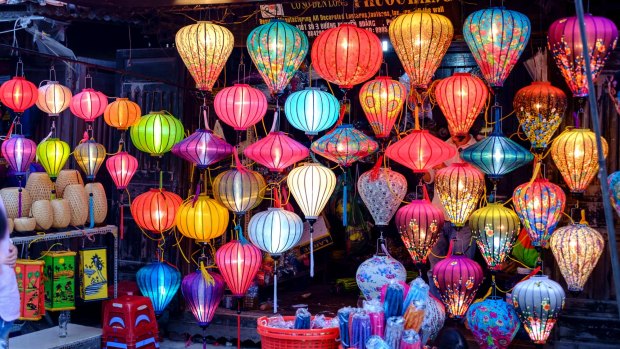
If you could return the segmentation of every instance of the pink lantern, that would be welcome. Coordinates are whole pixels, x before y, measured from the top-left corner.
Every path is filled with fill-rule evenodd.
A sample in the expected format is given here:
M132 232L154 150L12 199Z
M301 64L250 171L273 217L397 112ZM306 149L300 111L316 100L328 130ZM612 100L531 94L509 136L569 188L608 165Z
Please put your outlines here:
M271 171L276 172L283 172L286 168L303 159L309 156L309 152L308 148L288 136L284 133L279 131L272 131L264 138L250 145L244 151L245 156L254 161L266 167Z
M435 91L436 101L445 117L448 122L449 131L452 136L466 136L473 124L476 118L481 112L488 98L488 90L484 82L480 79L468 73L456 73L450 77L440 80L437 84Z
M124 151L110 157L106 161L106 167L110 175L118 190L125 190L138 168L138 162L135 157Z
M257 273L262 262L262 255L260 250L256 247L243 239L242 241L236 240L227 243L219 248L216 252L215 261L225 281L232 293L236 297L243 297Z
M255 124L263 118L267 110L267 100L263 92L246 84L235 84L234 86L225 88L216 94L214 101L214 108L217 115L222 121L233 128L238 131L242 131Z
M234 148L229 144L214 134L211 130L205 129L198 129L192 134L175 145L172 149L172 153L196 165L199 170L205 170L208 166L225 158L231 155Z
M108 97L104 94L91 88L86 88L71 98L70 109L73 114L87 122L93 122L95 119L103 114L108 104Z

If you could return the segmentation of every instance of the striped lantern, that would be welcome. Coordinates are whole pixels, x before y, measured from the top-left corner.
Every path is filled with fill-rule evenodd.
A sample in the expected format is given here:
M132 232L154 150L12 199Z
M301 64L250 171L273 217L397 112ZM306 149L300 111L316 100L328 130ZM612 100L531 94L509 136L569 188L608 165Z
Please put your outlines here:
M410 203L402 207L396 212L395 219L396 226L400 234L402 240L414 263L419 267L426 263L427 258L438 239L443 227L445 219L442 210L434 206L429 199L424 188L425 197L421 200L414 200Z
M419 173L426 172L454 157L458 154L455 147L447 145L444 141L430 134L429 130L414 129L407 136L388 146L385 152L386 156L402 165L412 169L414 173Z
M218 268L234 297L243 297L254 279L262 263L262 254L259 249L242 238L242 241L236 240L230 241L219 248L216 252L215 260Z
M479 78L468 73L455 73L450 77L439 80L434 90L436 100L448 123L448 128L452 136L461 137L467 136L476 118L480 114L486 103L488 98L488 90L485 83Z
M22 135L12 134L9 138L2 142L1 151L2 156L6 161L16 176L24 176L28 172L30 165L34 160L36 156L36 150L37 146L35 142L26 138Z
M200 243L205 243L224 234L228 226L229 220L229 214L227 210L215 200L204 194L199 194L197 198L193 197L188 198L177 210L175 220L176 226L181 234Z
M201 328L206 329L211 322L222 298L224 293L225 285L224 279L218 273L206 271L211 279L208 282L200 269L184 277L181 284L181 290L185 300L186 304Z
M368 209L374 221L375 225L384 227L388 225L390 221L396 212L407 192L407 179L401 174L386 167L379 167L366 172L359 176L357 184L357 188L361 198Z
M166 262L155 262L147 265L139 269L136 275L136 281L142 294L150 299L154 309L155 314L158 316L162 314L167 306L172 300L179 289L181 281L181 274L177 268Z
M138 167L138 162L135 157L124 151L122 151L110 157L106 161L106 167L115 185L118 190L125 190L127 187L133 176L136 172Z
M303 159L309 155L309 150L305 146L288 136L284 133L279 131L272 131L265 137L245 148L244 153L246 157L266 167L273 172L283 172L286 168Z
M106 124L120 131L125 131L130 127L136 124L139 120L141 116L141 109L138 104L129 100L128 98L116 98L115 101L107 105L104 111L104 120Z
M106 155L106 150L104 146L92 140L88 140L81 143L74 149L73 155L75 160L78 165L86 175L87 180L93 181L105 159Z
M519 218L515 212L499 203L489 203L488 205L473 212L469 220L469 225L474 236L476 236L476 241L480 251L486 262L489 270L496 271L500 269L502 264L506 259L518 235L520 227Z
M259 205L265 195L266 183L262 175L259 173L248 169L239 165L221 173L213 179L213 195L216 201L220 204L237 215L242 215Z
M38 101L39 92L34 84L27 80L22 76L16 76L11 79L3 83L0 87L0 102L7 107L17 113L22 113L27 109L34 105Z
M183 200L176 193L169 192L164 189L150 189L150 190L137 196L132 200L130 208L133 217L136 223L140 228L148 231L154 234L162 234L175 226L175 216Z
M46 113L50 116L58 116L65 110L69 108L72 96L71 90L67 87L62 85L57 81L49 81L44 85L40 86L38 90L38 98L36 102L37 107L42 111Z
M295 246L301 238L303 231L303 223L300 217L296 214L278 207L272 207L267 210L254 214L250 220L248 227L248 236L250 241L258 248L274 256L278 256Z
M307 220L316 220L324 209L335 188L336 182L336 177L332 170L318 163L304 163L291 170L287 177L287 185L291 193Z
M268 102L263 92L246 84L235 84L234 86L224 88L215 95L214 104L214 108L217 115L223 122L232 127L237 131L243 131L260 121L264 116L267 110Z
M378 143L360 131L356 129L350 124L343 124L336 127L333 131L314 141L311 146L312 151L334 162L343 167L348 167L353 163L360 159L365 157L375 152L378 148Z
M388 137L392 130L397 119L400 115L407 95L406 87L401 83L392 79L388 76L380 76L366 83L361 88L359 94L359 100L366 117L374 133L377 138L384 138Z
M234 148L225 141L216 135L211 130L205 129L198 129L186 138L178 142L172 149L172 153L194 164L200 170L206 170L208 166L224 159L231 155Z
M285 114L287 119L292 126L299 130L304 131L306 135L313 136L333 126L339 118L339 114L340 106L338 100L331 94L316 88L307 88L307 89L290 94L286 99L284 107Z
M39 163L42 165L46 172L53 181L57 178L59 173L63 168L71 152L69 146L66 142L62 141L57 138L50 138L37 145L36 155Z
M475 209L485 187L484 174L469 164L462 162L456 162L438 171L435 178L435 188L440 199L442 205L449 219L454 226L459 227L463 227L471 214Z
M104 94L91 88L85 88L79 93L75 95L71 98L70 107L71 112L79 118L87 122L93 122L95 119L103 114L108 104L108 97Z
M174 145L182 140L184 135L184 128L181 121L166 111L150 112L150 113L141 117L137 123L130 127L130 134L133 145L141 151L149 154L152 156L161 156L172 149Z

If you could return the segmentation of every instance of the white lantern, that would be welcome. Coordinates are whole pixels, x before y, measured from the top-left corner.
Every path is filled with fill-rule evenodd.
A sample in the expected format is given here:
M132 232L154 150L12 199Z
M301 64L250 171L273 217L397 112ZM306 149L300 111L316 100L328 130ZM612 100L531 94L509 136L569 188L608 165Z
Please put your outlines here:
M291 193L297 203L308 221L316 220L324 208L332 194L335 188L336 182L336 176L330 169L318 163L304 163L299 166L291 170L287 178L287 183Z
M394 215L407 192L407 183L406 179L403 175L388 168L382 167L365 172L361 175L358 180L357 186L361 199L369 210L377 226L387 226Z

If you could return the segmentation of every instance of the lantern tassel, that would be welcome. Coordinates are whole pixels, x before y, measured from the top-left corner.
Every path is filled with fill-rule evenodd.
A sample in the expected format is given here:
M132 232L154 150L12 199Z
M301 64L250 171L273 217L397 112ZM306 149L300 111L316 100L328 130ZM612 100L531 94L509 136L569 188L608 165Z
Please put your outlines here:
M348 203L348 191L347 184L348 170L345 170L343 184L343 199L342 203L343 207L343 213L342 222L344 227L348 226L348 219L347 215L348 215L347 209Z
M276 108L276 110L274 113L274 117L270 131L270 133L276 131L279 115L279 108Z
M314 277L314 255L313 238L313 234L314 230L313 226L314 222L313 220L309 220L310 243L310 277Z
M233 153L234 155L235 166L238 172L244 173L248 172L246 167L242 164L239 158L238 151L238 147L235 147L235 149Z
M122 241L124 237L124 207L122 203L123 199L123 193L121 190L120 195L119 201L120 211L120 225L119 223L120 229L120 237Z
M379 178L381 166L383 162L383 155L380 155L376 163L371 170L370 177L370 179L371 181L375 181Z
M200 263L200 270L203 277L207 286L214 285L215 285L215 283L214 279L208 272L205 266L205 264L203 260L201 260Z
M243 232L242 228L238 223L234 229L238 232L239 240L239 241L242 245L246 245L250 242L244 237Z
M18 191L18 218L21 218L22 216L22 190L21 185Z
M94 227L95 223L94 212L94 199L92 191L90 194L89 192L89 214L90 220L89 229L95 228Z
M273 303L274 309L273 311L275 315L276 314L278 310L278 305L277 286L278 281L277 272L277 266L278 260L276 259L274 259L274 299Z
M195 205L199 197L201 190L201 185L199 181L196 186L196 189L195 194L192 201L192 207L195 207Z

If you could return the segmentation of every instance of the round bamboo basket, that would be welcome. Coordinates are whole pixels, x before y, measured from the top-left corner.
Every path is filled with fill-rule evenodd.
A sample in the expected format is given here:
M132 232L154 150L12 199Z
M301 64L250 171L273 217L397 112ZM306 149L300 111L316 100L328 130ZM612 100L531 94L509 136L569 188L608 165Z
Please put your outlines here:
M0 190L0 196L4 204L8 218L17 218L19 211L19 188L15 187L8 187ZM32 203L32 200L28 190L22 187L22 217L28 217L29 215Z
M77 226L84 225L88 217L88 197L85 190L83 185L79 184L71 184L65 187L63 195L63 199L67 201L69 205L71 218L70 225Z
M64 193L65 189L68 185L75 184L84 184L81 174L76 170L65 169L60 171L56 181L56 197L60 198L64 198Z
M16 218L13 220L14 224L14 227L15 231L20 232L31 232L35 230L36 226L36 221L34 218L30 217L22 217L20 218Z
M31 197L33 202L41 200L50 200L51 195L54 185L47 174L48 173L42 172L32 172L28 177L25 188L29 191Z
M71 209L67 200L61 199L55 199L50 202L52 208L53 214L53 221L52 226L53 228L62 229L66 228L71 222Z
M39 200L32 203L31 213L33 218L35 218L37 226L37 230L48 230L52 227L54 219L53 209L49 200Z
M102 184L98 182L90 183L85 185L85 190L87 195L93 194L93 198L94 218L95 224L100 224L104 222L106 218L108 210L106 193L104 188ZM90 213L87 220L90 224Z

